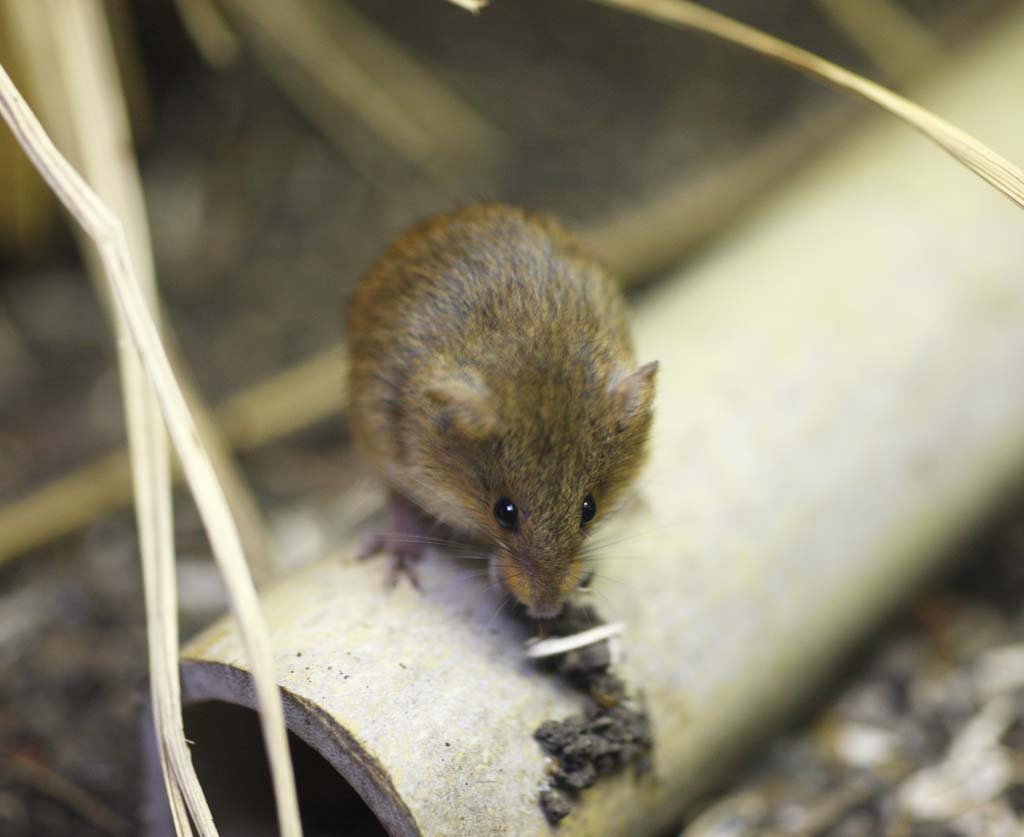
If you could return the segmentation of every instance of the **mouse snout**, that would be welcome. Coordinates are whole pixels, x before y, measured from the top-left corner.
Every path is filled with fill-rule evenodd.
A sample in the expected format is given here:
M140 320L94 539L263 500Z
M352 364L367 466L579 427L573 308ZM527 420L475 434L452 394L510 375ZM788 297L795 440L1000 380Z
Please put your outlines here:
M582 562L575 558L556 560L548 562L528 561L517 561L510 558L498 559L495 573L504 588L526 607L529 615L535 618L553 618L560 613L565 602L578 585L582 574Z
M536 600L529 604L527 610L529 616L541 619L553 618L559 615L564 605L564 600L552 598L546 601L540 600Z

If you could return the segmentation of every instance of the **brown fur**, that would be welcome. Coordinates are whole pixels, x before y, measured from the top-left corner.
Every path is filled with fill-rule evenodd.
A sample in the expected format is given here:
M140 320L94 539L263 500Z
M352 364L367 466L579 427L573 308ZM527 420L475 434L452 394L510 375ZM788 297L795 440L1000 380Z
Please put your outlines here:
M615 284L554 219L499 205L482 205L431 218L398 239L357 287L350 310L352 429L356 443L394 490L406 495L442 521L496 545L496 569L506 588L537 615L554 615L581 580L583 539L601 520L641 468L651 421L656 363L636 369L621 295ZM504 495L519 507L519 531L507 531L493 518L493 504ZM581 528L581 506L587 493L597 498L597 517Z

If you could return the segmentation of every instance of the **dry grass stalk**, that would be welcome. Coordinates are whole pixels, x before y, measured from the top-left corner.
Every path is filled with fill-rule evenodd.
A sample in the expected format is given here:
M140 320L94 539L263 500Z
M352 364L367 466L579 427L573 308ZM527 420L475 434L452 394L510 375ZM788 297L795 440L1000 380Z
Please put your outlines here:
M132 494L130 462L127 450L122 448L49 483L0 509L0 565L24 552L72 531L98 517L124 506Z
M215 410L214 418L226 443L239 452L251 450L344 410L347 399L344 389L345 351L340 345L283 371L228 398ZM0 565L23 552L76 529L89 521L122 507L131 494L128 453L122 448L64 476L0 509Z
M137 140L144 141L151 136L154 129L154 109L146 66L136 25L136 12L132 9L137 5L136 0L104 0L103 4L120 78L122 91L132 132Z
M1019 206L1024 208L1024 172L970 135L924 108L874 82L780 39L686 0L592 0L598 3L682 28L694 29L738 45L796 69L810 77L867 100L901 119L924 134L960 162Z
M0 140L0 194L16 195L18 200L0 200L0 248L11 253L26 252L39 245L53 229L57 220L56 201L30 164L12 136L4 135ZM0 0L0 61L4 62L31 99L35 91L34 81L24 69L25 59L32 48L17 36L11 17L19 11L16 0Z
M624 633L625 625L621 622L605 624L571 635L540 640L533 642L527 641L525 656L530 659L541 659L562 654L617 637Z
M215 67L222 68L232 64L237 58L240 52L238 38L223 18L220 11L211 0L174 0L179 16L187 32L206 62Z
M40 762L16 752L10 759L9 772L12 777L60 803L102 832L113 835L128 835L131 830L130 825L126 820L87 791Z
M126 237L139 284L152 312L157 310L155 272L140 180L133 154L117 152L132 146L129 122L111 39L102 7L92 0L71 3L45 0L14 10L13 20L22 31L36 33L27 40L52 41L53 51L28 53L25 67L38 69L42 55L56 56L46 63L47 78L39 84L38 98L54 118L64 143L94 187L116 210L125 223ZM208 806L193 769L182 726L177 662L178 632L169 454L159 409L134 350L126 338L103 278L103 265L89 238L82 236L83 250L118 337L127 429L132 449L131 463L137 508L147 617L152 703L171 808L179 833L192 833L185 805L201 834L216 834ZM255 504L211 429L198 396L185 388L196 419L222 480L227 482L233 507L246 523L242 530L250 563L262 569L267 555L262 525Z
M488 5L489 0L448 0L450 3L473 13L477 13Z
M120 150L132 148L131 133L116 65L107 36L104 71L89 77L77 69L92 58L88 47L82 47L68 31L62 4L44 0L29 5L13 0L1 0L28 77L34 83L35 101L49 128L66 153L123 222L140 286L155 299L155 270L140 176L133 155ZM166 333L165 345L206 449L210 455L239 527L247 559L258 582L272 576L269 545L258 506L215 426L176 349L173 334ZM79 231L80 243L97 291L113 324L116 320L115 306L107 291L100 260L89 238Z
M0 251L11 253L29 252L40 245L56 225L56 204L51 194L29 163L13 138L4 133L0 138L0 194L17 195L17 200L0 200ZM24 86L21 54L8 26L2 24L8 0L0 0L0 60L7 61L13 76Z
M156 395L208 533L231 600L232 610L244 637L246 655L252 665L264 739L269 758L281 831L288 836L302 834L280 698L277 690L269 638L243 554L239 535L215 472L201 442L136 279L124 230L119 220L93 192L56 149L2 67L0 70L0 112L27 154L62 203L96 243L125 334L129 336ZM154 463L143 463L140 468L152 468Z
M262 54L266 69L307 117L330 139L357 159L363 152L352 148L347 125L353 112L388 146L450 190L465 183L467 160L483 160L494 155L504 144L502 135L408 55L406 51L347 4L317 0L222 0Z
M117 342L131 458L146 604L150 676L153 710L168 798L178 833L192 834L186 804L202 834L215 834L208 807L193 768L181 723L181 708L177 666L177 622L172 515L167 444L157 406L137 356L126 339L120 319L111 311ZM11 10L15 28L53 42L54 49L47 70L53 73L40 88L38 97L63 113L59 125L96 183L115 193L115 201L137 212L133 202L142 198L126 188L108 150L129 146L129 134L110 42L101 8L94 2L74 2L57 7L52 0L42 0L37 4ZM151 310L156 305L154 272L141 266L139 284ZM149 245L136 235L133 261L142 265ZM100 276L97 253L87 245L96 277ZM27 70L38 65L39 53L27 55ZM89 138L78 132L87 123ZM109 307L113 304L108 294L101 294Z
M17 200L0 200L0 250L13 254L30 252L39 247L55 226L56 216L55 205L49 192L41 183L34 170L25 163L23 153L6 135L0 138L0 190L5 194L18 196Z
M815 112L780 130L700 178L684 177L642 204L580 231L589 249L628 287L676 265L682 257L721 230L758 200L856 117L853 109L844 102L823 112Z
M216 410L216 418L225 435L238 450L252 450L281 437L304 428L313 422L342 412L347 405L347 354L343 345L339 344L292 367L286 369L226 399Z
M908 10L893 0L817 0L820 7L861 51L890 78L905 77L920 67L925 66L940 54L940 45L925 26L916 20Z

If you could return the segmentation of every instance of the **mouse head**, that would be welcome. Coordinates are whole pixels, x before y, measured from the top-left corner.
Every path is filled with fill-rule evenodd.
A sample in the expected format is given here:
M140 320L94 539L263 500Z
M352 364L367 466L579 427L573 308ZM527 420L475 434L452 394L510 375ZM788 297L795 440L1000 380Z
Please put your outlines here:
M433 473L425 474L421 484L445 487L430 499L441 508L441 518L468 528L494 546L491 573L534 617L555 617L584 575L584 541L607 515L643 464L651 422L657 361L635 368L614 368L596 377L591 366L588 377L508 382L465 368L432 382L425 391L431 410L429 453L421 459Z

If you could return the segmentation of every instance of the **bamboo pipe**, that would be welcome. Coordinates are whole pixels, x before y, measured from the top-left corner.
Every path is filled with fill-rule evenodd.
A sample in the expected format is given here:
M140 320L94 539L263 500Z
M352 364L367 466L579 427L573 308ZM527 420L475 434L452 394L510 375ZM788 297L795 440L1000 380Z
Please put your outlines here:
M643 500L607 530L629 537L596 586L605 617L626 622L624 676L644 691L656 731L655 777L638 781L626 774L587 790L559 833L638 834L676 826L685 806L718 777L734 755L804 697L844 650L926 577L1024 474L1024 223L1017 209L899 125L878 122L808 169L689 270L687 283L669 282L640 301L635 320L639 357L661 359L652 461L644 479ZM578 711L577 699L555 678L531 669L522 653L523 627L496 612L500 599L449 556L429 556L421 569L422 593L403 586L386 593L384 563L355 563L355 537L335 554L263 594L290 729L326 758L392 833L542 833L547 829L535 799L544 777L544 757L530 733L542 720ZM1018 12L919 97L1017 159L1024 159L1024 124L1015 103L1024 71L1024 14ZM242 648L231 622L221 620L183 649L185 700L253 705ZM192 753L198 764L219 748L215 738L198 737ZM214 781L231 784L230 770Z

